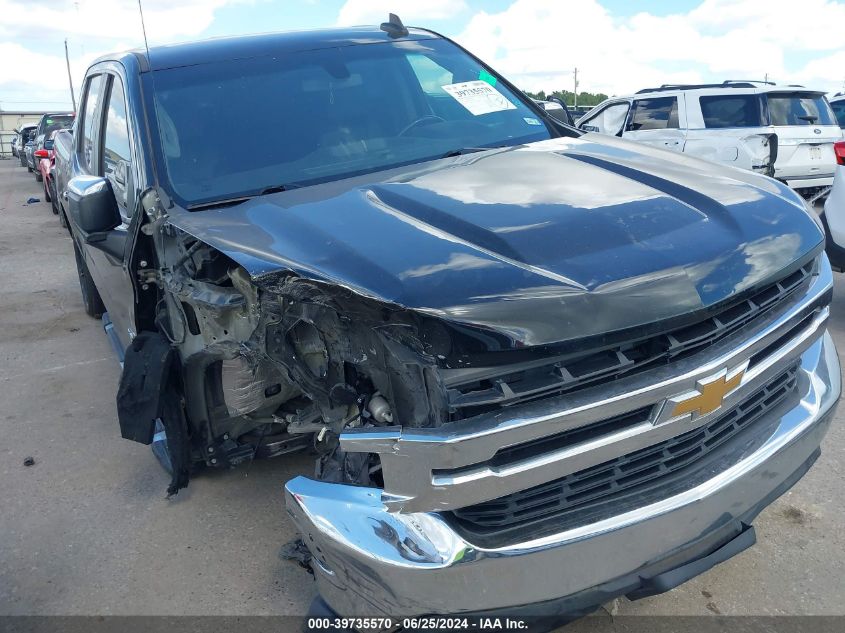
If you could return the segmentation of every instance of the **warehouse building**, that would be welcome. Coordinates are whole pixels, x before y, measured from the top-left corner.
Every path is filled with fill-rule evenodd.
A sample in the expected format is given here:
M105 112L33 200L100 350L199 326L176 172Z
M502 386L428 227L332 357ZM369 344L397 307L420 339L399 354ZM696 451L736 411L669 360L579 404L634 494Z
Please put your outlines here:
M12 111L0 110L0 158L7 158L11 156L11 143L17 130L24 125L32 123L38 123L44 113L32 111Z

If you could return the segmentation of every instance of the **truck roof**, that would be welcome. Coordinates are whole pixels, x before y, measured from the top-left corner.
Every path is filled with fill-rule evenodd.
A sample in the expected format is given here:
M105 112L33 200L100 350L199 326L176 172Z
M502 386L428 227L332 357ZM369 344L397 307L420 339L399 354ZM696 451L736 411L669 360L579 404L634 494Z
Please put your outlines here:
M159 70L183 66L218 62L228 60L327 48L386 42L394 39L376 25L355 27L320 29L215 38L200 41L149 47L149 55L145 49L137 49L115 54L104 55L91 65L106 61L120 60L131 55L138 59L140 71ZM409 34L400 39L407 41L440 38L436 33L424 29L409 28Z

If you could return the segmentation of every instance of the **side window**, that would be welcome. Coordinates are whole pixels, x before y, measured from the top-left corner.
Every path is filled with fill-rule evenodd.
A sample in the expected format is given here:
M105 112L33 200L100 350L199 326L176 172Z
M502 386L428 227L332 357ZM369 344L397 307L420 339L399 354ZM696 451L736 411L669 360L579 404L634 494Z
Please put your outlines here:
M580 128L586 131L598 132L610 135L619 135L622 131L629 109L629 102L621 102L609 105L596 114L579 124Z
M97 107L102 81L102 75L95 75L89 79L87 86L83 116L83 136L81 140L81 146L80 159L90 173L96 173L96 137L97 127L95 118L97 111Z
M641 99L634 102L634 110L628 130L633 131L658 130L670 128L675 129L679 128L678 117L678 106L677 97L659 97L661 98Z
M125 213L127 209L127 186L129 182L131 159L128 127L125 103L124 90L121 78L114 75L111 80L103 136L102 175L110 181L119 205Z
M836 117L840 127L845 128L845 101L838 101L830 104Z
M716 95L714 96L700 96L699 101L704 123L706 128L759 127L765 125L764 121L762 103L761 99L755 95Z

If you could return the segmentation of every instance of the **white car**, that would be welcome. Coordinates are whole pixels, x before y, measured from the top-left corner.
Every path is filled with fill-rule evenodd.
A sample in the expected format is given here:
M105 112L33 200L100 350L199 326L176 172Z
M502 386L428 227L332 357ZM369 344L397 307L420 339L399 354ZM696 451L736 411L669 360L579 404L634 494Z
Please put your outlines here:
M845 273L845 141L835 143L834 148L837 164L833 187L825 203L824 211L821 215L826 233L826 250L833 269Z
M832 145L844 137L824 93L797 86L782 86L763 82L727 81L720 84L668 85L639 91L635 95L611 98L598 105L576 122L582 130L614 135L773 176L784 182L810 200L826 195L833 181L835 160Z

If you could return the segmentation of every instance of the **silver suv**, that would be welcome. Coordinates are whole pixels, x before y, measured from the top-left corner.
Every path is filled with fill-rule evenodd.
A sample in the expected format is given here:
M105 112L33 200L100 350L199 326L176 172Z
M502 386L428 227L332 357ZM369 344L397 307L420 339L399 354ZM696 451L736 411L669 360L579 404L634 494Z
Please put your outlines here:
M797 86L781 86L765 82L727 81L721 84L669 85L641 90L632 96L614 97L600 104L576 122L582 130L614 135L776 177L808 198L824 196L832 185L835 165L833 146L843 135L824 93Z

